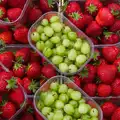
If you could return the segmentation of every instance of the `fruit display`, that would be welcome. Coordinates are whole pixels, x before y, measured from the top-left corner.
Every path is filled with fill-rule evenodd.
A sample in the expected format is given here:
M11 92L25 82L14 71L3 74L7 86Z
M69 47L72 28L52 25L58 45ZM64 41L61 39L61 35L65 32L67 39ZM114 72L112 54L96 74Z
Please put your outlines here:
M91 39L95 45L106 45L115 44L119 43L120 35L119 36L120 24L120 7L118 3L114 3L118 1L110 0L106 0L102 2L103 1L97 0L87 0L85 1L73 1L69 2L65 11L65 14L70 21L80 29L86 33Z
M74 74L82 69L85 64L90 60L93 50L92 44L88 37L84 35L81 31L79 31L71 25L68 25L71 23L64 23L68 21L67 20L63 15L64 22L62 23L61 23L57 12L49 12L41 17L31 28L28 35L30 35L29 38L29 42L35 50L37 50L40 55L45 56L45 57L48 61L49 62L55 65L58 72L62 73L67 75Z
M46 118L49 120L64 120L71 119L69 120L78 119L76 120L80 119L85 120L83 119L97 120L102 119L101 109L99 107L96 103L96 102L91 99L68 78L63 76L55 76L47 81L44 85L40 87L36 93L34 99L34 104L39 114L43 116L45 120ZM87 97L89 98L84 98Z

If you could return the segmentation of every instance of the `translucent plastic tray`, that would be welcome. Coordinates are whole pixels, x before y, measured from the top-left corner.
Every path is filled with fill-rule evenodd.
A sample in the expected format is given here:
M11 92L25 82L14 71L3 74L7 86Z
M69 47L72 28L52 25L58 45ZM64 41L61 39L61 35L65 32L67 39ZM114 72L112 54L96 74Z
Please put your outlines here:
M98 109L99 113L99 120L102 120L103 119L103 115L101 109L97 103L91 98L74 83L68 78L64 76L56 76L48 80L47 81L47 82L42 85L37 91L34 96L34 104L36 111L45 119L43 120L47 120L47 119L37 108L36 104L38 100L37 98L39 97L37 97L41 91L48 91L49 88L51 83L53 82L57 82L56 81L60 84L64 84L63 83L67 85L68 87L81 92L82 95L85 99L87 103L93 107Z
M33 32L36 28L44 18L48 18L50 16L60 15L59 14L58 12L49 12L43 15L33 24L29 30L28 37L28 39L29 43L34 50L38 52L40 56L44 57L49 63L51 63L60 74L68 76L66 75L73 75L81 71L85 66L91 59L93 54L94 48L93 49L93 44L89 37L87 36L80 30L74 25L63 15L61 17L64 24L70 26L70 27L73 31L77 32L79 37L85 38L88 42L90 44L91 50L90 58L82 65L76 73L71 73L73 74L69 73L64 73L59 70L58 67L57 67L47 58L37 49L35 45L32 41L30 35L31 37L32 30Z
M27 15L27 10L29 5L31 1L32 0L26 0L26 3L25 3L21 13L20 15L15 21L9 22L1 20L0 21L0 25L16 25L16 24L24 21L25 17L26 13Z
M99 0L105 5L106 5L113 2L119 4L120 6L120 0ZM93 46L100 47L109 46L118 45L120 42L120 31L119 34L119 42L115 44L101 44L95 45ZM74 1L78 2L83 10L84 6L86 0L69 0L69 2Z

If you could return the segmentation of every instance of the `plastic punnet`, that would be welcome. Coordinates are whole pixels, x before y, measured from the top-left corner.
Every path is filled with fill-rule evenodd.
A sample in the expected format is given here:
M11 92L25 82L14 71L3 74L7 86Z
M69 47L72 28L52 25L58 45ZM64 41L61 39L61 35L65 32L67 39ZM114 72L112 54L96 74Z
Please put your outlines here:
M27 10L29 5L31 1L32 0L26 0L26 3L25 3L21 13L20 15L15 21L9 22L1 20L0 19L0 24L1 26L8 25L17 25L15 24L20 23L24 21Z
M58 82L59 84L63 84L63 83L67 85L68 87L78 91L80 91L80 92L85 99L87 103L98 110L99 114L99 120L102 120L103 119L103 115L101 109L97 103L91 98L80 88L68 78L64 76L57 76L53 77L48 80L46 80L48 81L44 83L36 92L34 96L34 106L36 110L39 114L40 115L45 119L43 120L47 120L47 119L38 109L36 105L36 104L38 101L38 96L41 91L48 91L51 83L54 82Z
M29 30L28 35L28 39L29 43L34 50L38 52L40 56L44 57L49 63L53 65L56 70L61 74L67 76L73 75L79 72L84 68L87 63L89 63L89 62L91 59L93 55L94 49L93 44L89 37L87 36L73 24L72 24L63 14L61 18L63 18L63 20L62 20L64 24L69 26L74 32L77 32L79 37L85 38L88 42L91 48L91 51L89 59L79 68L77 72L73 73L64 73L59 70L58 67L57 67L47 58L43 55L43 53L38 50L35 45L32 41L30 35L31 37L31 34L36 28L44 18L47 18L57 15L59 16L59 13L57 12L49 12L43 15L33 24Z

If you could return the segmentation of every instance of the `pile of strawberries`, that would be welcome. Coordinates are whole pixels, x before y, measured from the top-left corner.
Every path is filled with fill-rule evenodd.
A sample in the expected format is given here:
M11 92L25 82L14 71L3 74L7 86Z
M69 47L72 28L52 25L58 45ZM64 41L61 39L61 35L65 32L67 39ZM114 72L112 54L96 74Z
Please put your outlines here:
M111 3L105 4L103 3L99 0L86 0L84 5L84 8L82 8L83 6L80 6L81 2L80 4L77 2L70 2L68 6L67 7L66 12L65 10L66 15L70 21L80 29L83 31L90 37L94 44L114 44L119 42L119 36L117 33L120 29L120 5L117 3ZM110 2L109 0L108 2Z

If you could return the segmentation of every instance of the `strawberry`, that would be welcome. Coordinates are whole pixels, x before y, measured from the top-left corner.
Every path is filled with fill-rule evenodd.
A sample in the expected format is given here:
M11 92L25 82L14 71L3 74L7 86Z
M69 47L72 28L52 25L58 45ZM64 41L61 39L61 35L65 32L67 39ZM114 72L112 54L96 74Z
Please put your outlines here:
M99 66L102 65L108 64L107 63L107 62L104 58L100 58L99 61Z
M4 63L2 64L4 65L8 68L10 69L12 67L14 59L14 54L13 53L9 51L4 51L6 52L0 53L0 62Z
M18 50L18 52L17 50L15 54L15 58L18 62L20 58L22 61L22 63L28 63L30 59L30 49L28 48L22 48Z
M112 4L108 4L108 6L107 6L111 12L115 17L120 17L120 6L119 5L115 3L110 3Z
M101 81L102 82L106 84L110 84L114 81L117 71L117 69L115 65L111 65L105 64L104 65L100 65L97 69L97 74Z
M120 95L120 79L118 78L116 78L114 82L112 84L112 91L113 95L118 96Z
M8 31L7 31L0 33L0 41L4 42L2 43L5 44L3 43L7 44L11 44L12 42L12 32Z
M37 112L36 110L35 113L35 117L36 119L34 120L44 120Z
M110 31L112 32L116 32L120 30L120 20L116 20L112 26L110 26Z
M27 73L27 76L32 79L36 79L40 77L41 73L41 67L39 63L38 62L34 62L28 65Z
M16 108L14 104L11 102L7 102L3 104L0 110L1 112L1 116L6 119L10 119L16 112Z
M96 72L96 67L90 64L86 64L88 65L80 72L80 76L82 77L82 82L85 83L89 83L93 82L94 78L95 80Z
M96 38L90 37L90 38L95 46L96 45L98 44L98 39Z
M30 78L25 77L24 79L23 77L23 86L27 93L28 94L35 93L38 88L38 83L33 80L28 79Z
M113 114L111 118L111 120L120 120L120 107L116 109Z
M28 113L27 113L23 115L20 120L35 120L32 114Z
M81 12L81 9L79 3L75 2L70 2L67 6L66 11L65 12L67 16L70 14L74 13L75 12Z
M115 67L116 66L118 70L117 71L117 77L119 77L120 79L120 58L116 59L114 62Z
M6 14L6 9L4 7L0 6L0 19L1 19L5 18Z
M0 0L0 6L5 6L7 4L7 0Z
M30 63L35 62L39 62L40 63L41 62L41 58L39 54L37 52L31 51L30 59Z
M70 14L69 13L68 18L69 20L80 29L83 29L85 25L85 20L84 15L80 12L74 12Z
M102 29L100 25L99 24L98 25L96 21L92 21L88 26L85 31L88 36L95 37L101 35L102 31Z
M19 78L17 78L17 83L22 85L23 87L23 80Z
M93 17L92 16L88 14L84 14L85 22L85 26L87 26L93 21Z
M98 24L104 27L105 25L105 27L110 26L114 24L115 20L114 16L111 14L110 10L106 7L102 8L101 8L98 13L96 17L96 20Z
M110 85L103 84L99 84L97 89L98 95L98 96L103 97L107 97L111 95L112 89Z
M20 8L23 8L26 1L27 0L15 0L17 1L11 0L7 0L8 6L15 8L16 6Z
M76 74L73 78L75 84L79 87L81 86L81 80L79 76L77 75Z
M14 36L15 40L21 43L27 44L28 42L27 33L28 35L28 28L24 26L22 26L18 28L14 31Z
M101 41L103 44L114 44L119 42L119 36L117 34L110 32L104 32L104 34L103 32L104 36L102 36Z
M52 10L52 8L48 5L48 1L46 0L38 0L40 1L40 5L39 3L40 7L40 10L41 8L42 12L48 12Z
M87 85L86 83L83 89L89 96L94 97L96 95L97 89L97 85L93 83L88 83Z
M115 46L109 46L111 47L106 47L102 48L102 54L103 56L106 61L112 63L116 60L119 53L119 48L118 48Z
M100 56L100 51L97 49L94 50L93 59L90 61L95 62L97 61L100 60L101 54Z
M19 109L20 107L21 104L22 106L22 102L23 104L25 97L24 99L24 94L21 87L20 86L16 86L18 87L10 91L9 95L9 99L18 106Z
M25 74L25 70L26 72L25 67L25 66L19 63L15 63L13 69L14 74L16 77L23 78Z
M103 112L104 117L111 117L111 116L116 109L117 108L116 105L111 102L105 102L105 103L101 105L101 108ZM115 118L115 120L116 120L116 119Z
M14 21L17 20L20 15L22 11L22 9L18 8L11 8L7 10L7 14L8 18L10 21Z
M48 64L42 67L42 72L43 76L47 77L45 78L50 78L54 76L56 76L56 71L52 65L50 64Z
M28 19L30 23L32 23L36 21L40 16L41 18L42 13L41 10L35 7L34 7L31 9L30 10L28 14Z

